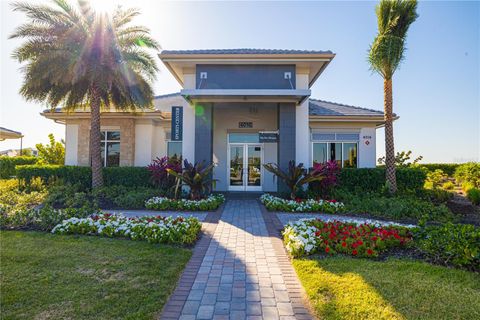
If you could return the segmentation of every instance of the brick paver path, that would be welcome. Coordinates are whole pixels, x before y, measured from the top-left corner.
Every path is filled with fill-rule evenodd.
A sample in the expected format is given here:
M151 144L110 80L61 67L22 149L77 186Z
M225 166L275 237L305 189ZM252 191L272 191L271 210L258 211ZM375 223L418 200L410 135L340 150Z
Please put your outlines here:
M280 240L271 238L268 231L258 203L253 200L229 200L226 204L219 222L211 239L188 295L181 309L179 319L310 319L311 317L301 303L299 293L301 289L295 274L285 254Z

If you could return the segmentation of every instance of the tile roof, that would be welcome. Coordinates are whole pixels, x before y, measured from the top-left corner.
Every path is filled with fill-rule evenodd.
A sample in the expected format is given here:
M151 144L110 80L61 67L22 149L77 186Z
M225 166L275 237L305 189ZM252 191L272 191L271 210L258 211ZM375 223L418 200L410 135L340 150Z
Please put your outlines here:
M193 54L333 54L332 51L312 50L304 50L282 49L265 49L243 48L238 49L210 49L188 50L163 50L160 54L186 54L184 55Z
M309 103L309 114L312 116L383 116L383 112L378 110L369 109L332 102L310 98Z

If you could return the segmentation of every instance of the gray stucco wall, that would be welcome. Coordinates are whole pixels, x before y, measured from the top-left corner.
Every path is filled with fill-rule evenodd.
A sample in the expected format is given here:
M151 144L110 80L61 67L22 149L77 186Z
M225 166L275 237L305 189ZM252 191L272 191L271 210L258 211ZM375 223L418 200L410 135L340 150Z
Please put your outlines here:
M280 103L278 106L278 121L279 135L278 158L278 164L283 170L287 170L289 161L295 160L296 153L295 151L296 131L295 127L296 123L296 107L294 103ZM278 192L286 192L289 190L283 182L279 180L278 183Z
M214 103L214 126L213 149L213 160L217 166L215 167L213 177L218 180L215 190L220 191L224 191L228 190L229 176L227 159L228 155L228 133L241 132L257 132L263 130L269 131L278 129L277 112L277 104L273 103ZM277 163L277 143L263 143L264 163ZM277 190L277 181L272 174L262 168L262 182L263 190L273 192ZM237 123L241 121L253 122L253 129L239 129Z
M199 162L205 161L207 165L212 163L213 145L213 105L210 103L203 103L195 105L196 112L195 117L195 162Z
M295 65L196 65L196 89L290 89L295 88L296 80ZM284 72L291 72L291 81L284 79ZM207 79L200 79L200 72L207 72Z

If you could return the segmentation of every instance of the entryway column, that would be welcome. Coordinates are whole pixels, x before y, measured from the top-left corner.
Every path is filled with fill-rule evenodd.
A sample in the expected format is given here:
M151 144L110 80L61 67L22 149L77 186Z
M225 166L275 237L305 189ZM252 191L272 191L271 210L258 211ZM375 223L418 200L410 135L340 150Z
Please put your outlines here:
M208 165L212 163L213 149L213 103L196 103L195 106L195 161L199 163L203 161Z
M296 107L295 103L280 103L278 107L278 127L279 131L278 154L278 164L282 170L286 171L288 168L289 161L296 159ZM287 186L280 180L278 180L278 192L288 192Z

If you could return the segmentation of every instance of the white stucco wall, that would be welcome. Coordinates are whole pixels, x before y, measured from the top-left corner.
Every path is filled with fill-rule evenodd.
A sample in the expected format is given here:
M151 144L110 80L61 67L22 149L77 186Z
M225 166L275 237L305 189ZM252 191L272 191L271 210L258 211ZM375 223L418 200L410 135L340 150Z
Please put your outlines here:
M154 127L152 123L144 123L140 122L135 124L135 149L134 166L145 166L151 163L152 157L152 147L153 141Z
M228 144L227 137L228 133L239 132L249 132L256 133L263 130L270 131L278 129L277 116L277 105L270 103L223 103L214 104L214 127L213 150L213 160L216 164L213 177L218 180L215 190L220 191L224 191L228 190L229 177L228 166ZM264 163L277 163L277 143L263 143ZM262 168L262 185L264 191L276 191L276 180L274 180L272 174ZM253 129L239 129L237 124L241 121L253 122Z
M152 159L154 159L158 157L160 158L166 155L167 153L166 132L166 128L163 128L165 127L159 125L155 125L153 129L152 150Z
M359 167L364 168L372 168L376 166L376 128L372 127L363 127L360 131L359 152L358 150L359 157L358 161L359 163Z
M79 125L75 124L66 124L65 143L65 165L78 165L78 141Z

